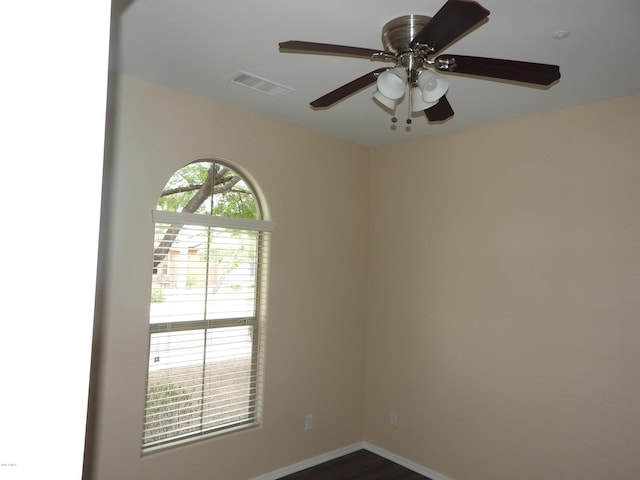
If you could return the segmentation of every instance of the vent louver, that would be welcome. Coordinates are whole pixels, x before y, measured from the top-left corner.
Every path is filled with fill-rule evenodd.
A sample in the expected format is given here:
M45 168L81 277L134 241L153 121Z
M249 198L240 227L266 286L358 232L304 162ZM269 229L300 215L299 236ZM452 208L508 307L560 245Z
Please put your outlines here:
M234 74L231 80L233 83L273 96L277 96L282 95L295 89L265 79L246 72L239 72Z

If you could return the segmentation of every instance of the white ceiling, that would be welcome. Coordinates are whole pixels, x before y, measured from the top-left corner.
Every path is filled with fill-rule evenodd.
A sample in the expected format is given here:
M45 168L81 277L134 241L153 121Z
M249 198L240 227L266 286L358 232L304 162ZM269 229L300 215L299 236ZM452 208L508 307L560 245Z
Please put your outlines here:
M410 131L406 131L404 104L396 111L399 121L394 131L389 115L370 99L374 87L367 88L326 109L313 110L309 102L368 72L391 64L350 57L279 52L278 43L289 39L338 44L382 50L381 29L386 22L401 15L418 14L432 16L446 0L197 0L121 0L121 14L114 19L112 69L125 74L258 112L367 146L376 146L477 125L640 92L640 0L478 0L491 13L488 21L441 52L518 60L559 65L562 78L548 89L525 87L500 81L451 75L447 97L456 115L442 124L429 124L423 115L414 118ZM241 70L295 89L281 96L272 96L234 84L230 78ZM551 37L558 30L571 31L563 41Z

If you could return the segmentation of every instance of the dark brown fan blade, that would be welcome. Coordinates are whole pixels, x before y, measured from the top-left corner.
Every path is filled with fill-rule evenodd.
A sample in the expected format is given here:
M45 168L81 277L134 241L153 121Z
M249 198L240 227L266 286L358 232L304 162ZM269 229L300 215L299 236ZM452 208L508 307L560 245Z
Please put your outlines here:
M436 121L443 121L454 115L454 112L446 96L442 96L437 104L429 108L424 110L424 112L429 121L435 122Z
M325 53L337 55L354 56L370 58L373 54L388 53L372 49L339 45L320 43L301 41L292 40L279 43L280 50L293 50L306 51L316 53Z
M448 54L436 57L434 66L440 70L451 72L489 77L542 85L549 85L560 78L559 66L510 60Z
M317 99L310 103L311 106L317 108L330 106L342 99L376 82L377 74L388 69L386 68L380 68L364 75L348 83Z
M448 0L445 4L431 19L428 23L415 37L411 43L412 48L415 44L425 44L433 48L433 53L437 52L456 39L488 16L490 12L475 1L469 0Z

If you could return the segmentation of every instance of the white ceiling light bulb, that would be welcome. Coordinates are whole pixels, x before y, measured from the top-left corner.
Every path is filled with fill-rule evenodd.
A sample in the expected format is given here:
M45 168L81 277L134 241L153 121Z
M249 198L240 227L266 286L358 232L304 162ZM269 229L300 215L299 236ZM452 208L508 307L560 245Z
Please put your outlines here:
M392 111L394 111L396 106L397 100L389 98L385 96L378 90L376 90L376 91L373 95L373 99L385 107Z
M424 102L422 91L417 87L411 87L411 108L412 112L416 112L423 111L437 104L438 102L437 100L432 102Z
M407 71L402 67L397 67L380 73L377 79L377 86L380 93L386 97L395 100L399 99L405 94L407 79Z
M424 101L430 103L438 100L447 92L449 85L449 81L445 78L434 73L428 70L422 70L418 76L418 86L422 92L422 97Z

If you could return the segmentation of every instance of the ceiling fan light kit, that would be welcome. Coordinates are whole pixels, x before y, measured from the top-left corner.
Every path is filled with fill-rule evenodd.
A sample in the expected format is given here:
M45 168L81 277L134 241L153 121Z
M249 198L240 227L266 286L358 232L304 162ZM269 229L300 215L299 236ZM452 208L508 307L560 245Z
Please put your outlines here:
M372 97L376 101L384 107L392 111L393 112L396 107L397 101L384 96L377 88Z
M385 71L379 74L376 82L378 91L384 96L392 100L399 100L405 93L408 76L404 68L400 67L395 67L395 68Z
M430 108L438 103L440 97L434 100L425 101L423 93L418 87L411 87L411 111L415 113Z
M311 102L313 108L325 108L375 83L377 87L372 98L384 107L393 111L402 98L408 97L411 112L423 111L429 122L441 122L453 116L454 112L446 97L449 87L449 80L433 71L508 80L526 84L549 86L560 78L559 66L554 65L452 54L437 55L441 50L484 21L490 12L473 0L448 0L433 17L421 15L405 15L387 22L382 29L383 50L291 40L279 44L281 51L297 51L361 57L375 61L394 62L394 67L376 69L346 84Z
M423 100L426 102L435 102L441 98L447 91L449 87L449 80L423 68L418 74L417 85L421 92Z

